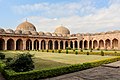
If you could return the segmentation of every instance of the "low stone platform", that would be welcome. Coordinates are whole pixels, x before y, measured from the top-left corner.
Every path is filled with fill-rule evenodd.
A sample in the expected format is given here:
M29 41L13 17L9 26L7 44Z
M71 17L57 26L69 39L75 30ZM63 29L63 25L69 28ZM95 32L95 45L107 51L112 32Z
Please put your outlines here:
M108 67L116 68L120 68L120 61L119 61L112 63L108 64L104 64L103 66Z

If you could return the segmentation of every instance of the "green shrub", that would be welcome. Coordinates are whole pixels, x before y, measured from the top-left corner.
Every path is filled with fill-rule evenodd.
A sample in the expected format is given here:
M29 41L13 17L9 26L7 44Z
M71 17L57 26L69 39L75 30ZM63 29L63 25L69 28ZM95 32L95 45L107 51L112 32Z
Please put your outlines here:
M78 51L75 51L76 56L78 53Z
M92 49L90 49L90 52L92 52Z
M17 72L22 72L29 71L34 69L34 66L33 61L31 57L32 57L32 55L28 53L27 54L23 53L25 54L20 54L14 58L9 62L6 64L8 68L9 68Z
M44 50L41 51L44 52Z
M0 53L0 59L5 59L5 54L4 53Z
M66 49L66 54L68 54L68 49Z
M58 50L58 53L61 53L61 50Z
M48 48L47 51L48 52L49 52Z
M73 52L75 52L75 49L73 49Z
M89 52L86 52L87 55L89 55Z
M54 50L52 50L52 53L54 53Z
M23 72L17 73L13 71L7 70L2 71L5 76L7 79L8 80L37 80L45 78L57 76L69 73L78 71L87 69L99 66L103 64L105 64L113 62L120 60L120 57L116 57L114 58L106 59L92 62L80 64L77 64L65 66L55 68L40 70L35 70L27 72ZM1 67L1 63L0 65L0 70L4 69L2 68Z
M104 56L104 52L102 50L101 52L101 56Z
M6 63L10 62L13 58L9 57L7 58L6 59Z
M82 52L83 52L82 48L81 51Z

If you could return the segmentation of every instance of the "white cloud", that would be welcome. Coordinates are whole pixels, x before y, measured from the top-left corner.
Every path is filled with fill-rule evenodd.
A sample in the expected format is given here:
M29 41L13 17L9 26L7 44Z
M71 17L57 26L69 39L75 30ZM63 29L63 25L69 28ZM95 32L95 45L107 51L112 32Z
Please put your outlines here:
M60 26L62 23L62 25L67 27L68 28L69 28L72 33L94 32L99 32L113 30L120 29L120 7L119 3L112 2L112 0L111 0L110 5L110 6L106 8L102 8L97 10L96 9L93 5L92 7L90 2L90 5L87 5L83 7L84 6L80 7L80 6L76 4L78 3L72 3L67 5L67 4L59 7L62 7L57 10L58 12L54 13L56 14L51 14L57 9L54 9L56 7L54 6L58 7L58 3L57 5L54 5L53 4L49 7L46 7L47 10L47 8L51 10L52 7L53 9L53 11L48 12L47 15L48 13L54 16L55 15L57 16L57 13L59 13L58 15L61 16L59 15L63 15L66 17L62 17L56 18L56 17L52 18L48 18L44 16L40 17L42 16L34 16L28 17L28 20L33 23L36 27L38 31L53 32L54 32L54 31L56 27L56 26ZM82 13L82 11L86 13L87 15L87 12L88 11L88 15L82 16L77 15L74 11L78 11L80 9L84 9L79 11L81 12L78 13ZM66 12L66 15L62 13L60 13L59 10L61 10L65 11L66 9L68 12L67 14ZM72 11L69 11L67 10L71 10ZM86 12L85 10L86 10L88 10ZM45 4L48 5L50 4ZM71 12L70 14L68 13ZM68 15L70 16L65 16ZM65 7L65 10L64 9Z

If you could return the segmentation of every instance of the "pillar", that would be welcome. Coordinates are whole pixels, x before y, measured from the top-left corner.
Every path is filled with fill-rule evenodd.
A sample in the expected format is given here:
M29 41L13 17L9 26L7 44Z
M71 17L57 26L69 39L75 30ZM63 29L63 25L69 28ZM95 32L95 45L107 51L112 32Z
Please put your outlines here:
M48 41L46 41L46 50L48 50Z
M26 40L23 40L23 50L26 50Z
M55 48L55 41L53 41L53 51Z
M14 50L16 50L16 40L14 40Z
M58 48L60 51L60 41L58 41Z
M89 49L89 40L87 44L87 49Z
M41 41L39 41L39 50L41 50Z
M7 50L7 40L5 40L5 50Z
M75 49L75 41L73 41L73 49Z
M84 49L84 41L83 39L82 49Z
M79 46L80 42L78 40L77 43L77 48L80 49L80 44Z
M65 47L65 41L63 41L63 49L67 49Z

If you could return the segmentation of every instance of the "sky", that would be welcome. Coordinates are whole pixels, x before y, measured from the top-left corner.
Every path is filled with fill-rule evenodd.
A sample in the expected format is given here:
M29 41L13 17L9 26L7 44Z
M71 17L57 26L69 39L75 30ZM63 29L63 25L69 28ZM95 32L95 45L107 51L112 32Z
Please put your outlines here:
M0 28L7 29L11 28L11 29L15 30L18 25L23 22L27 20L27 21L32 23L33 24L34 24L37 29L37 31L49 32L53 33L57 27L62 26L60 25L67 27L71 32L71 34L78 33L90 33L103 32L116 30L120 30L120 0L0 0Z

